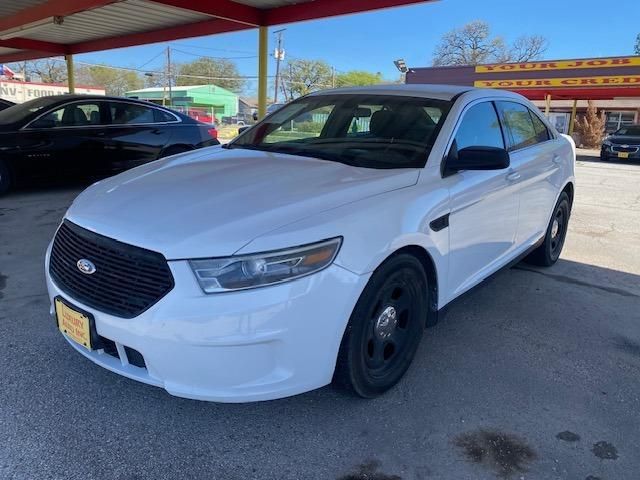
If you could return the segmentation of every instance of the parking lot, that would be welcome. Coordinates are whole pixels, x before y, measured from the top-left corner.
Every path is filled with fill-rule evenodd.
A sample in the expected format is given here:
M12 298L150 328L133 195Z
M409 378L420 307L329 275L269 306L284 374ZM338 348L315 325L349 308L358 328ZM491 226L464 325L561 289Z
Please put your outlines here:
M453 304L443 322L428 331L410 371L396 388L372 402L351 397L331 387L284 400L240 405L205 403L171 397L162 390L119 377L89 362L66 344L50 315L43 274L44 251L59 221L80 187L18 191L0 199L0 372L0 479L142 479L430 479L634 479L640 470L640 178L640 164L601 163L594 157L582 156L577 169L577 190L567 243L560 262L547 271L519 263Z

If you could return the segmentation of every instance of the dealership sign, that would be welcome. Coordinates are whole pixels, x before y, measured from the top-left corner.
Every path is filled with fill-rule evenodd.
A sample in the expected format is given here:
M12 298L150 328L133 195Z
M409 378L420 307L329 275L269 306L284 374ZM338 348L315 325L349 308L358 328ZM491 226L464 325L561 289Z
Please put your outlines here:
M510 72L556 70L591 69L598 68L610 68L621 67L640 66L640 57L633 57L597 58L593 59L572 60L554 61L545 61L487 65L479 65L475 67L475 73L481 73Z
M626 56L567 60L551 60L470 66L411 68L406 76L407 83L418 84L422 83L458 85L462 86L516 90L521 93L531 91L531 98L540 96L540 92L570 91L574 95L578 92L592 92L597 91L600 96L609 95L614 96L637 95L640 90L640 56Z
M18 103L22 103L29 100L46 96L61 95L69 93L67 85L36 83L32 83L13 81L8 81L0 80L0 98L6 99ZM79 94L106 95L105 88L94 87L75 87L75 93Z
M553 87L596 87L619 86L640 86L640 76L608 76L586 77L562 78L524 79L500 80L477 80L473 82L475 87L490 88L519 89Z

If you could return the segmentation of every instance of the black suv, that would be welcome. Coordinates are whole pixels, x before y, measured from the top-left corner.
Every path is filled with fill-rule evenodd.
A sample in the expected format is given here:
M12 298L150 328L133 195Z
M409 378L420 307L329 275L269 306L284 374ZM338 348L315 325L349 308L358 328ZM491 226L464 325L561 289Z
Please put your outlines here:
M640 125L629 125L621 128L604 139L602 145L600 157L603 161L614 159L629 160L627 159L640 160Z

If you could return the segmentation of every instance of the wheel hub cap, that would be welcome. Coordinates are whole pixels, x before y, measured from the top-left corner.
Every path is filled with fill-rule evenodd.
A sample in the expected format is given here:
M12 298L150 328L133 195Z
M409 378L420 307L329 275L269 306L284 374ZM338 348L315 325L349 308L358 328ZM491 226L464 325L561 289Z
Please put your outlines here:
M386 339L390 337L393 333L397 325L397 314L396 309L392 306L387 306L381 313L378 318L375 325L375 332L378 337L382 339Z
M554 219L551 232L551 237L554 238L558 235L559 229L559 223L557 219Z

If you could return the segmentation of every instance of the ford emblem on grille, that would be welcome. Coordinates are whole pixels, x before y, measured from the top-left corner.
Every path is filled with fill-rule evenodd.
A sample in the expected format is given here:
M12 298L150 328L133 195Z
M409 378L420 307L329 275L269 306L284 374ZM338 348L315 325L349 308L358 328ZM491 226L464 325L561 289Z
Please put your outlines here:
M96 272L96 268L94 264L89 260L85 259L81 259L79 260L78 260L76 265L81 272L88 275L92 274Z

